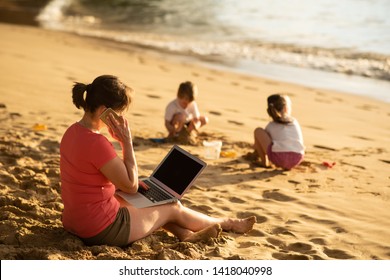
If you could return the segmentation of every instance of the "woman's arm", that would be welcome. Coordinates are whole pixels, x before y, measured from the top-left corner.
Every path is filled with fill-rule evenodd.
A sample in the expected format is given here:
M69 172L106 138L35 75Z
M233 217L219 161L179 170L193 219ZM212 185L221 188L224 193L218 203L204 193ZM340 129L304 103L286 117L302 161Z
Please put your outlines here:
M116 157L104 165L100 170L106 178L110 181L119 189L127 193L136 193L138 189L138 177L136 168L132 168L130 164L126 164L125 161L118 157ZM126 167L129 165L130 168Z
M134 151L133 146L131 134L127 121L122 117L119 119L115 119L111 114L108 121L109 125L109 132L113 137L115 139L119 141L121 145L123 154L123 160L117 157L105 164L100 170L116 187L125 192L130 193L136 193L138 189L138 169Z

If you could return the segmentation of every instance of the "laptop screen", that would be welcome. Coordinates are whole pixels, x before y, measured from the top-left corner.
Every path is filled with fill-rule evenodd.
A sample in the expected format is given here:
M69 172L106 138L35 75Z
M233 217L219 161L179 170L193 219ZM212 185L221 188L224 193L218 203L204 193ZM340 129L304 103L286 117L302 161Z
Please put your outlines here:
M190 157L192 156L188 154L175 145L174 147L161 164L154 172L153 177L176 192L177 194L182 195L186 188L190 185L205 166L206 164L199 159Z

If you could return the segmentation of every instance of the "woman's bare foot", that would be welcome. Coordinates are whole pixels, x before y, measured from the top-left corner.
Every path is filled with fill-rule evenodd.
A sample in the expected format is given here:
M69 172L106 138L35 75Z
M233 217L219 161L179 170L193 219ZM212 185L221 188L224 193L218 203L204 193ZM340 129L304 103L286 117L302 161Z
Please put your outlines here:
M219 237L220 233L222 232L222 228L221 225L217 224L206 227L202 230L195 232L191 234L182 241L185 242L190 242L194 243L200 241L205 241L211 238L215 238Z
M223 223L221 225L223 229L227 231L231 231L237 233L245 233L253 229L253 226L256 222L256 216L252 216L244 219L228 219Z

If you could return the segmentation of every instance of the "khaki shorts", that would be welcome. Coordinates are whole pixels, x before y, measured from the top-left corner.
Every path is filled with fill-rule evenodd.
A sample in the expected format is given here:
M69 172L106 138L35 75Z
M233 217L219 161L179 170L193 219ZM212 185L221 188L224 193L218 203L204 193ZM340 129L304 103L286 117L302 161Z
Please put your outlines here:
M92 237L88 238L80 238L84 243L89 246L96 245L106 245L122 247L128 245L128 241L130 233L130 215L128 209L123 207L119 209L114 222L98 234Z

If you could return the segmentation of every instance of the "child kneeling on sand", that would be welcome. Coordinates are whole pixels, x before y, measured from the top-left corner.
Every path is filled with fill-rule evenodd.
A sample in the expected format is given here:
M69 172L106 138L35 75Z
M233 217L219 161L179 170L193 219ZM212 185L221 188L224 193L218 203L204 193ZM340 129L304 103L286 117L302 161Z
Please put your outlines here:
M165 111L165 126L169 132L168 139L174 139L184 134L184 136L195 136L198 129L208 123L208 117L201 115L200 114L195 98L197 97L198 91L196 85L189 81L180 84L179 89L178 87L177 97L168 104Z
M284 169L285 170L289 170L301 163L304 157L305 147L303 143L303 138L301 128L297 120L291 116L292 105L290 99L287 95L273 94L267 98L268 106L267 111L272 120L265 128L256 128L254 132L254 148L257 154L260 158L260 164L264 167L269 167L271 162L276 166Z

